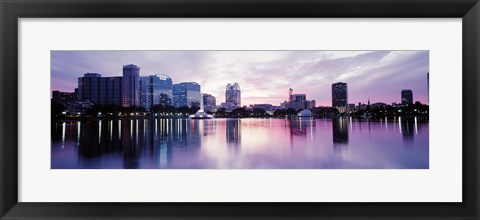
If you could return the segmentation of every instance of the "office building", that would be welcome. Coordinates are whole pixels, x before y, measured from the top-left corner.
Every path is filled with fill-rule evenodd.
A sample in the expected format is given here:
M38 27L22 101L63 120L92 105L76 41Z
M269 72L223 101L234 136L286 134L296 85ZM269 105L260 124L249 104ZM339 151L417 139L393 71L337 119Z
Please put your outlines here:
M65 104L76 101L76 93L74 92L66 92L56 91L52 91L52 102L60 103Z
M122 94L122 106L125 107L140 106L140 67L137 66L133 64L128 64L130 65L124 65L123 67L123 71Z
M140 106L145 108L146 110L150 110L151 107L155 105L171 106L173 97L173 86L172 79L168 75L162 74L157 74L155 75L140 77Z
M78 77L78 87L76 90L76 100L81 101L87 101L95 104L106 105L122 105L122 77L103 77L98 73L87 73L82 77Z
M174 107L179 107L186 106L191 107L195 106L200 107L202 102L201 89L200 85L198 83L194 82L181 82L183 83L175 84L173 86L173 103Z
M216 98L213 96L209 94L203 94L203 108L205 112L212 112L216 111Z
M337 108L337 109L340 113L344 113L347 111L348 105L348 90L347 83L339 82L337 83L332 84L332 107Z
M234 83L232 84L228 83L226 87L225 98L225 104L232 107L232 109L241 107L241 91L238 83Z
M411 106L413 103L413 94L412 90L408 90L408 89L406 90L402 90L401 93L401 101L403 106Z
M307 100L306 95L307 94L293 94L293 89L290 88L289 91L289 100L282 103L281 102L281 107L285 109L292 108L296 110L308 109L312 109L315 108L316 102L315 104L315 100Z

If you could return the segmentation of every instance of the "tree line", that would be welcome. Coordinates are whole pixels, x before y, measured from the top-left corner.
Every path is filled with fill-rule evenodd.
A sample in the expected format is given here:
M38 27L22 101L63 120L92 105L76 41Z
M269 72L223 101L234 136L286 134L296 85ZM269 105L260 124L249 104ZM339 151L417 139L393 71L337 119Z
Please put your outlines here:
M116 105L102 105L96 104L81 115L83 116L128 116L140 114L141 115L154 115L167 116L171 115L180 116L186 116L194 114L200 109L199 105L176 107L169 105L160 105L162 104L153 105L149 111L142 107L124 107ZM373 108L370 105L363 109L356 108L349 112L349 115L355 117L361 117L365 116L372 117L409 116L413 115L428 116L429 106L416 101L413 105L401 107L394 107L389 105ZM224 108L220 108L213 112L206 112L218 118L223 118L270 117L286 117L297 116L301 110L296 110L292 108L284 109L278 109L270 113L262 108L248 108L242 107L228 111ZM331 118L347 114L341 113L335 107L318 107L311 109L313 117L327 118ZM64 104L51 102L51 110L52 118L66 117L65 113L68 109Z

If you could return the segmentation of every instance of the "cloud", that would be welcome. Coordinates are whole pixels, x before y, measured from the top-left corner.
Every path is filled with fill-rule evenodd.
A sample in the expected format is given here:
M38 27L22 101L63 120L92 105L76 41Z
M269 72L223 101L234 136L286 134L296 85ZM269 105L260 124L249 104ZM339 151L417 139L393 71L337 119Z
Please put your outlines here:
M194 81L200 84L204 93L209 93L217 97L217 103L224 102L224 94L226 83L239 82L242 92L242 104L269 103L277 105L288 97L288 88L293 88L295 93L306 93L308 99L315 99L318 105L329 105L331 101L331 84L338 81L347 82L349 87L349 103L365 102L370 99L374 102L384 102L388 103L400 101L400 91L405 88L413 89L414 99L425 103L428 97L426 79L426 74L429 70L429 51L52 51L51 56L52 90L73 91L76 85L77 78L88 72L97 72L105 76L120 76L122 72L122 65L132 63L141 67L141 75L149 75L157 73L167 74L177 83L185 81Z

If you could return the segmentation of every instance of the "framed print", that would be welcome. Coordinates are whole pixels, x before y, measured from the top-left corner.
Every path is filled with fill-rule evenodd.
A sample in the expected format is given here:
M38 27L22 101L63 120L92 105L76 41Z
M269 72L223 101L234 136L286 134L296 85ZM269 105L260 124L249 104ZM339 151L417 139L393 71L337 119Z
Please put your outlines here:
M291 219L367 219L371 218L402 219L478 219L478 77L479 1L319 1L161 1L92 1L84 0L40 1L1 1L2 25L0 91L1 219L95 218L158 219L202 218Z
M71 51L51 51L52 128L51 169L429 169L428 109L429 51L183 51ZM121 65L122 76L105 76L99 73L76 74L76 69L100 68L108 62L119 65L121 60L135 60L138 64ZM171 74L144 74L150 70L166 68ZM348 82L327 82L327 79L347 78ZM364 78L366 74L377 77L367 82ZM346 73L345 69L356 68L356 72ZM375 91L374 84L386 86ZM392 77L404 72L413 72L407 75ZM115 72L118 67L101 72ZM270 140L267 136L275 136L277 140ZM274 67L283 63L281 70ZM189 63L196 62L195 69ZM352 78L347 74L359 74ZM387 142L392 147L384 148ZM320 103L331 99L331 103ZM93 67L83 67L87 63ZM277 96L283 92L285 97ZM406 70L397 67L402 65Z

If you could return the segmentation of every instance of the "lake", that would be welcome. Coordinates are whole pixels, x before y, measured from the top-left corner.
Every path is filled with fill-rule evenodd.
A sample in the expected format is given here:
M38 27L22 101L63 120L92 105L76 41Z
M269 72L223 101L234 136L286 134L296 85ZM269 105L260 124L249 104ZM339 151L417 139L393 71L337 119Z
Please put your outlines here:
M58 169L429 169L429 123L422 123L416 118L367 121L346 117L332 119L297 118L293 119L271 118L217 119L200 120L190 119L143 118L71 120L52 123L51 169Z

